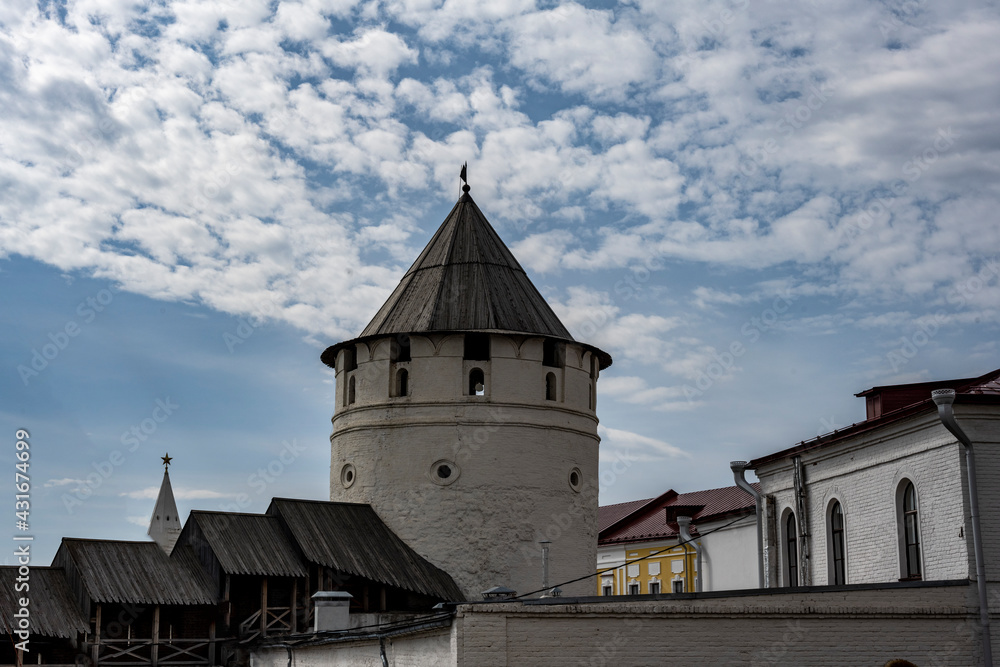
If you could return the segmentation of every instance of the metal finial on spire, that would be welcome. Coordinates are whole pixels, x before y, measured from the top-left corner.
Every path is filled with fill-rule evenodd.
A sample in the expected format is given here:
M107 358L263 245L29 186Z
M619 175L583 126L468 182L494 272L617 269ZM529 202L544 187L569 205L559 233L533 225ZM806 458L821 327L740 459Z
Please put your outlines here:
M173 458L169 456L169 453L165 453L167 454L163 457L161 457L162 460L166 470L169 466Z
M461 189L463 193L468 193L471 189L468 183L467 174L467 162L463 164L460 174L460 178L463 183L463 185Z

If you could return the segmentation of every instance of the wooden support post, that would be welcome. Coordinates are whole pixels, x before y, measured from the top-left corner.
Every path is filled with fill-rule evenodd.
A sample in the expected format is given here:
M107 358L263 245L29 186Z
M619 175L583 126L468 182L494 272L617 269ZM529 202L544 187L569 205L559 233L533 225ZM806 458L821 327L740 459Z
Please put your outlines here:
M209 665L212 666L216 665L216 624L214 620L209 624L209 635L208 658Z
M261 605L260 630L262 635L266 636L267 632L267 619L268 597L268 580L266 576L263 576L261 584Z
M227 632L231 624L231 609L232 605L230 599L230 576L227 572L225 576L224 593L225 611L224 616L224 622Z
M91 651L91 663L96 667L99 663L99 656L101 636L101 625L102 621L101 616L101 604L97 602L95 614L95 625L94 642Z
M386 611L387 605L387 594L385 585L381 585L380 590L379 611Z
M291 633L296 633L297 631L298 596L298 578L293 578L292 584L290 617L290 629Z
M156 667L158 662L159 627L160 623L160 605L155 605L153 610L152 631L151 660L152 667Z

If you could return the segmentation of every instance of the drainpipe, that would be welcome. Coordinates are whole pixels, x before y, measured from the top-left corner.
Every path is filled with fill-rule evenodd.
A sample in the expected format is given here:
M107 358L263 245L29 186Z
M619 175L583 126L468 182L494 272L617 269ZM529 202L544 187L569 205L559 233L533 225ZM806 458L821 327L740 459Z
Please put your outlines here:
M695 585L695 592L699 593L702 592L702 582L703 578L702 563L702 548L699 542L694 541L690 532L691 517L678 516L677 521L681 538L687 543L690 543L694 547L696 555L696 565L695 570L696 574Z
M993 667L990 631L990 623L984 558L979 515L977 479L973 444L955 419L952 406L956 396L955 389L937 389L930 394L938 409L938 416L948 431L952 433L964 447L966 461L972 526L979 600L984 663L986 667Z
M793 479L795 494L797 520L799 525L799 586L812 586L812 578L810 556L810 543L809 524L807 512L807 492L805 484L805 472L802 465L801 457L797 456L792 459L794 464Z
M754 497L756 506L757 540L758 562L758 582L759 588L768 588L766 560L767 556L764 545L763 528L763 496L745 478L745 472L749 463L745 461L731 461L730 466L734 474L736 485Z

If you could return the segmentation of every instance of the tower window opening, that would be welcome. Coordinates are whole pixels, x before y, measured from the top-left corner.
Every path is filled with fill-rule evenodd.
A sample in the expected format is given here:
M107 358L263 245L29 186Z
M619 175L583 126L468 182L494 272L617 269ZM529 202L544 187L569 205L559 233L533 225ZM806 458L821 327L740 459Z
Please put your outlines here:
M562 368L565 364L565 343L546 339L543 344L543 366Z
M409 336L401 335L391 341L390 348L390 361L394 363L397 362L407 362L411 360L411 349Z
M436 473L440 479L448 479L452 474L452 470L450 466L446 464L442 464L437 467Z
M357 357L356 348L352 346L345 349L344 352L344 358L343 371L354 371L357 367Z
M356 400L356 384L355 379L353 376L349 379L348 394L348 405L354 404Z
M408 371L405 369L401 369L397 371L396 378L396 395L400 397L404 397L408 395Z
M490 338L489 334L475 333L467 333L464 338L464 360L485 361L490 360Z
M478 368L475 368L470 371L469 378L469 390L468 394L471 396L485 396L485 378L483 370Z
M588 393L588 407L591 411L595 409L595 397L594 384L591 382L589 386Z
M545 382L546 400L553 401L557 401L557 386L555 374L550 372L546 376Z

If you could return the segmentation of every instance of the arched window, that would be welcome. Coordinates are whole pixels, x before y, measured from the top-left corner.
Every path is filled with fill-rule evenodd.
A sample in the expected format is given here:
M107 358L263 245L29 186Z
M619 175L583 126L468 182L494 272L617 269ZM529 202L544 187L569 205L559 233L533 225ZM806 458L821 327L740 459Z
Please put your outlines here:
M557 400L557 387L555 374L550 372L546 375L545 384L546 400L555 401Z
M788 512L785 524L785 535L786 547L785 551L786 561L785 573L787 586L795 586L799 585L798 572L798 557L797 528L795 516L793 512Z
M907 480L901 494L902 539L904 552L904 577L910 579L920 579L922 574L921 569L919 533L919 524L917 502L915 488L912 482Z
M356 386L355 379L353 376L349 379L348 398L348 404L350 405L355 403L356 397Z
M396 396L403 397L408 395L408 371L405 369L401 369L397 371L396 378Z
M470 371L469 378L469 396L485 396L485 378L483 370L478 368L475 368Z
M834 501L830 508L829 523L829 537L830 541L829 554L829 583L833 585L842 585L846 583L846 549L844 515L839 501Z

